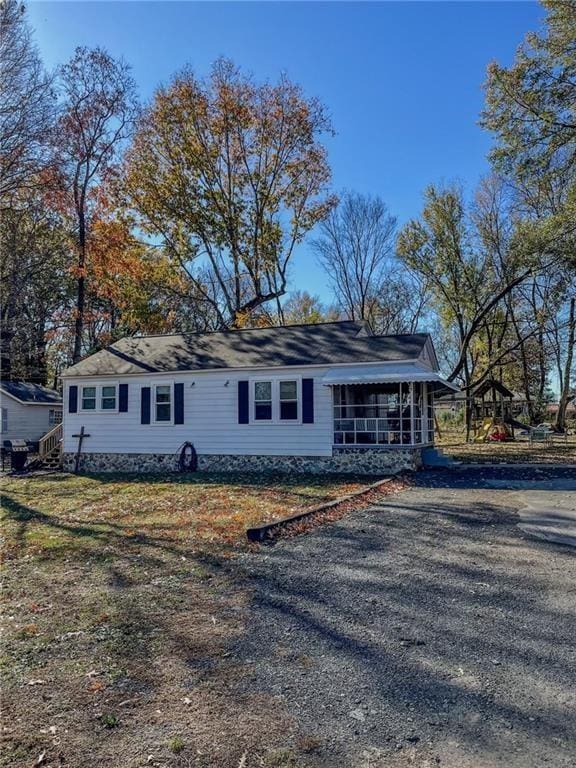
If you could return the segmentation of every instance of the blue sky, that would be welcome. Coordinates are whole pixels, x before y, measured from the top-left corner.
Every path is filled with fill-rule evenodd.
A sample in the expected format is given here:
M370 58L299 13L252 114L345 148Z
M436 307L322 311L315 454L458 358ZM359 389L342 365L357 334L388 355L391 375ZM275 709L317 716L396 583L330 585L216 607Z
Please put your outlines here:
M29 13L43 59L50 68L68 59L77 45L102 46L130 62L143 99L185 64L191 64L198 73L207 73L213 60L224 54L260 79L274 79L282 72L301 84L307 93L321 98L331 115L337 135L327 142L335 190L349 189L380 195L401 223L419 213L423 190L430 182L460 181L469 191L488 170L486 158L491 138L477 126L483 103L482 85L490 59L509 65L525 33L539 27L544 13L536 2L292 2L30 2ZM292 270L292 285L329 297L324 278L305 243L297 252Z

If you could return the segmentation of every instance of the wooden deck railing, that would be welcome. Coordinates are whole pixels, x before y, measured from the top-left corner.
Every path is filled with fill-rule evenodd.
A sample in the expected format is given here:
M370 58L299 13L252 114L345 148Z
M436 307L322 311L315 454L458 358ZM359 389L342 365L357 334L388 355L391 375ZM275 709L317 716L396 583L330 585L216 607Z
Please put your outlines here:
M61 423L54 426L50 431L40 438L39 445L39 455L41 459L49 454L58 447L62 439L62 425Z

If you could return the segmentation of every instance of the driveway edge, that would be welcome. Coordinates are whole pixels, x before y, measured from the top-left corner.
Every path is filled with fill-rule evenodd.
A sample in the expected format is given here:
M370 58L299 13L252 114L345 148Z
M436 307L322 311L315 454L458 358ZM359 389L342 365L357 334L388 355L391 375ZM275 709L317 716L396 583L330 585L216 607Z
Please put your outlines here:
M287 525L313 516L365 495L389 483L401 473L397 473L388 477L366 486L359 490L337 498L331 501L320 504L285 518L266 524L246 529L246 534L249 541L254 542L260 542L273 537L274 533Z

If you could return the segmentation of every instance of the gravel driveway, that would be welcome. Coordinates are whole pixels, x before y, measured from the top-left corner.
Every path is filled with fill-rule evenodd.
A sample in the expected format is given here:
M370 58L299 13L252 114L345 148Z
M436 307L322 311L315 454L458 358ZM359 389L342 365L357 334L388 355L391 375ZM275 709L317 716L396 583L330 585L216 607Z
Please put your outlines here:
M576 549L530 537L518 527L517 511L525 505L521 488L526 478L545 484L555 478L554 492L574 488L576 472L547 470L528 476L526 470L480 469L464 472L430 472L417 474L416 486L373 507L297 538L283 540L246 557L243 564L254 587L253 621L238 653L249 671L245 692L267 691L292 718L294 727L286 735L287 750L275 765L357 768L398 768L402 766L464 768L574 768L576 764Z

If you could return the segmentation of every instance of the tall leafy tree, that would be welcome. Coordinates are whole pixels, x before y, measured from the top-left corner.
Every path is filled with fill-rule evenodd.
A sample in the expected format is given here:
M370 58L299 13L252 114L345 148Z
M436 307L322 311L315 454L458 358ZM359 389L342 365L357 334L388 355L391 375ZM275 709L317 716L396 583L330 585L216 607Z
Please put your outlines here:
M42 262L43 257L48 271L52 265L51 231L53 222L48 222L38 203L37 192L46 182L44 172L50 160L49 141L55 113L55 102L51 79L45 71L32 38L23 3L16 0L5 0L0 5L0 271L2 289L0 293L0 367L4 377L33 375L37 381L45 379L44 331L48 298L42 288L51 282L51 274L43 273Z
M76 255L74 269L77 285L72 360L77 363L82 354L85 319L86 287L91 222L95 203L93 192L107 175L118 160L125 141L131 133L137 113L135 85L127 63L115 60L103 49L77 48L71 60L59 70L59 81L62 97L62 107L57 133L60 179L64 209L70 212L73 223L75 251Z
M423 211L420 219L408 222L399 233L397 248L400 257L407 266L421 275L429 284L438 314L446 328L454 328L457 339L457 356L453 362L452 378L461 375L466 388L470 385L472 377L470 350L472 337L471 328L477 314L477 307L482 298L490 295L490 289L486 290L490 275L478 252L474 249L461 191L457 188L437 189L430 186L426 191Z
M566 418L567 408L570 398L573 394L571 383L573 380L573 369L575 357L576 331L576 299L573 294L569 300L568 307L567 320L565 324L566 341L564 347L566 351L563 357L563 366L561 355L558 368L560 388L560 396L555 423L555 427L562 432L566 427Z
M48 161L47 143L53 123L55 103L51 77L46 74L31 35L23 3L18 0L4 0L0 5L0 206L4 209L10 206L18 194L25 188L37 185L39 180L38 174Z
M302 290L296 290L290 294L287 300L280 306L279 313L279 319L282 324L313 324L334 321L339 319L339 312L333 307L329 307L325 306L317 295L311 295L308 291Z
M217 61L208 80L203 82L187 69L158 91L141 120L126 164L125 193L140 228L163 243L166 252L187 277L190 293L215 316L220 327L243 325L268 302L273 302L286 293L288 267L295 248L334 203L327 190L331 175L321 137L332 130L322 105L284 77L275 84L258 84L240 72L229 60Z
M46 384L48 380L48 343L50 335L55 332L55 323L58 312L67 302L70 287L68 269L68 243L64 222L49 206L45 197L39 191L32 195L27 191L25 196L3 213L0 231L0 280L2 287L0 294L0 322L2 329L1 359L0 366L4 378L20 378Z
M576 6L575 0L543 0L546 13L544 28L540 33L529 33L519 48L512 67L506 68L494 63L489 66L486 88L486 105L482 123L495 134L497 142L491 155L497 169L507 174L516 186L523 200L525 213L531 228L526 230L528 239L555 232L555 249L564 265L573 273L576 268ZM569 365L560 364L561 402L566 402L571 388L570 366L573 356L574 333L555 333L555 339L565 338L566 346L562 357ZM566 323L570 326L573 280L570 276L563 284L572 288L572 294L558 292L556 296L556 314L567 318ZM559 408L557 427L563 428L563 408Z
M539 34L530 32L518 50L513 65L507 69L494 62L489 66L486 87L486 107L483 117L483 124L497 135L498 143L491 156L499 167L506 170L520 180L533 177L536 173L545 176L561 169L574 168L576 155L576 0L542 0L547 12L544 31Z
M171 288L175 293L182 285L181 276L176 273L167 259L154 248L140 240L118 203L104 186L97 192L98 203L93 212L91 225L90 256L88 264L89 287L86 318L86 337L90 349L100 347L120 336L137 332L156 333L172 330L176 325L174 297L168 293Z
M544 270L551 262L542 262L536 245L542 245L540 240L527 246L522 228L519 223L510 220L511 211L501 208L494 190L484 189L472 215L465 205L461 190L453 187L442 189L431 187L426 190L424 207L420 218L410 221L401 231L398 240L398 253L406 265L425 279L432 293L435 310L450 341L449 379L460 381L467 391L495 372L500 375L503 368L512 363L520 345L535 334L533 325L523 328L519 336L513 334L508 299L540 270Z

